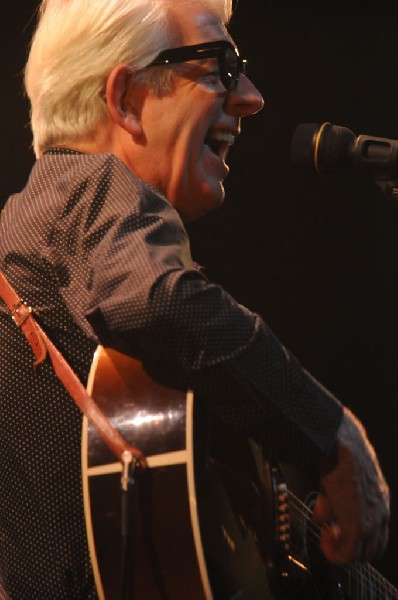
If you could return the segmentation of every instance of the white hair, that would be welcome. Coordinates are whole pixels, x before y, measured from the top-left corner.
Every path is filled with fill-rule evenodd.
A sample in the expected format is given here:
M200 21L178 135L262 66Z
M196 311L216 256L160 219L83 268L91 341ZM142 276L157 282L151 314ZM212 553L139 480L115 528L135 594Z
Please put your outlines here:
M35 154L39 158L45 150L52 145L83 138L93 133L107 117L107 111L103 96L106 81L113 68L119 64L128 64L138 70L149 64L160 51L171 46L178 34L171 13L174 2L201 5L214 14L221 23L227 23L231 15L231 0L42 0L37 28L33 38L25 73L25 86L31 105L31 124ZM159 88L159 70L153 69L157 75Z

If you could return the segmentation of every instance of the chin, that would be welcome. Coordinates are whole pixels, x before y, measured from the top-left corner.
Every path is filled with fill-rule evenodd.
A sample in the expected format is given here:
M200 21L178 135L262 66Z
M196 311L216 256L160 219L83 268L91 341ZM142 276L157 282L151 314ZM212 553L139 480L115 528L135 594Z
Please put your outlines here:
M221 207L223 203L223 199L221 199L216 202L212 201L212 202L197 208L196 210L190 211L184 217L185 222L190 222L198 219L208 214L217 210Z
M198 219L211 212L215 211L221 207L224 201L225 195L225 191L222 183L218 179L217 182L207 183L199 188L188 190L184 193L182 201L174 203L175 208L179 213L184 222L191 222Z
M225 191L222 182L218 181L212 185L208 185L204 188L200 198L198 198L197 203L198 208L201 209L200 216L219 209L222 205L224 201L225 197Z

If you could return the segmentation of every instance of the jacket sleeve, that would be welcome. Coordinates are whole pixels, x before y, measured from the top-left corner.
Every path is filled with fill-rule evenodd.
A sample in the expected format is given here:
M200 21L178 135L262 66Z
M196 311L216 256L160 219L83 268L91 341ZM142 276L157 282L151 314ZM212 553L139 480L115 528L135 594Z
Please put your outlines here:
M121 348L142 361L146 369L155 377L173 385L192 387L199 397L206 398L218 413L233 426L253 435L288 459L301 462L319 460L331 449L341 419L342 409L338 401L303 369L297 360L283 346L261 318L238 303L219 286L211 283L193 265L186 233L178 215L165 199L143 184L131 187L128 204L120 190L111 194L99 218L87 230L84 243L91 239L90 266L90 286L86 316L102 343Z

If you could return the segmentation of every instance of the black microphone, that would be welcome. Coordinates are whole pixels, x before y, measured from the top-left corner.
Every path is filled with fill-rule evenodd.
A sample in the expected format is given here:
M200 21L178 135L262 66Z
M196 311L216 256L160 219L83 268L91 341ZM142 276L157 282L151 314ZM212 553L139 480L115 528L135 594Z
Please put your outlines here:
M314 170L320 174L344 171L365 172L371 175L375 181L394 181L398 175L398 141L389 139L363 135L356 136L350 129L326 122L322 124L307 123L298 125L293 135L291 145L291 155L294 165L300 168Z

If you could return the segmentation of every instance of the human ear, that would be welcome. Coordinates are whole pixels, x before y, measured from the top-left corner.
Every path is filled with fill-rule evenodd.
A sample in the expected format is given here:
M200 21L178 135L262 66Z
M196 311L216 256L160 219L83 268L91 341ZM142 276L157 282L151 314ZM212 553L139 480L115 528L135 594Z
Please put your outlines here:
M127 65L119 65L113 69L108 78L106 86L106 100L110 116L114 122L124 129L134 137L141 136L143 132L142 131L139 112L139 105L135 106L134 99L134 82L135 72Z

